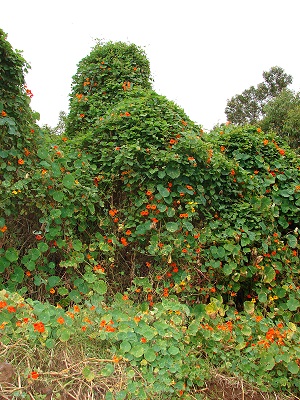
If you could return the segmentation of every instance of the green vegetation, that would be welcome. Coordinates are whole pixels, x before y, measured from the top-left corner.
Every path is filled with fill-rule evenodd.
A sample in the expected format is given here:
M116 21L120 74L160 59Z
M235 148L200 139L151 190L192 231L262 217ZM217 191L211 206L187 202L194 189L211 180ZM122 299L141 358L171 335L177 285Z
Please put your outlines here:
M67 394L100 399L198 399L221 398L220 393L211 394L206 391L214 377L231 377L242 384L242 394L248 388L271 400L274 393L282 399L291 399L300 393L299 369L300 365L299 328L300 314L299 247L300 166L297 154L279 137L256 126L227 124L206 134L175 104L151 90L149 62L140 48L122 43L98 44L87 57L80 62L72 86L69 115L61 118L67 129L61 135L52 135L34 125L35 117L29 106L30 91L25 87L23 73L24 61L7 42L4 33L0 30L0 46L4 60L0 70L1 107L0 130L2 147L0 153L1 174L0 179L1 214L0 221L0 329L3 357L17 368L18 382L5 387L5 393L20 398L67 398ZM12 109L10 98L22 103L22 107Z

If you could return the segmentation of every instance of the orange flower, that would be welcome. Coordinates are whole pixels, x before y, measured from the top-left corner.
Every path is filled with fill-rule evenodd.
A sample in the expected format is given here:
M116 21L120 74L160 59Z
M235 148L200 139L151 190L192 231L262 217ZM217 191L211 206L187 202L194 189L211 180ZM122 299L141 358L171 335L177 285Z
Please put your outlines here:
M125 233L125 234L129 236L130 235L132 234L131 230L128 229Z
M178 142L174 139L170 139L169 143L172 145L177 143Z
M148 210L144 210L140 212L140 215L144 216L148 216L149 215L149 211Z
M73 310L74 308L74 312L79 313L80 311L80 310L79 306L75 305L74 304Z
M146 343L147 341L148 340L144 337L143 337L139 340L143 343Z
M254 173L256 175L260 172L257 170L255 170Z
M225 147L224 146L220 146L221 153L222 152L226 151L225 150Z
M29 277L31 276L31 272L30 271L26 271L25 274L28 278Z
M64 324L65 321L63 317L59 317L57 320L58 323L60 324Z
M284 156L285 154L285 150L284 150L280 148L278 150L280 155Z
M84 118L85 116L85 114L81 113L80 116L80 118Z
M2 117L6 117L7 115L7 113L3 110L2 109L1 115Z
M123 245L126 246L128 245L128 243L126 239L127 238L122 237L120 240Z
M119 211L115 209L111 209L110 211L109 209L109 214L111 217L115 216L115 214Z
M268 144L268 140L266 139L264 139L263 142L264 145L267 145Z
M263 317L259 315L255 317L256 322L260 322L263 318Z
M145 264L148 268L151 267L151 263L150 262L146 262Z
M230 175L234 176L236 173L234 169L233 168L230 172Z
M128 295L123 295L122 298L124 301L128 300L129 299Z
M26 148L24 148L24 152L25 156L29 156L30 155L30 151Z
M4 233L7 229L7 226L2 226L4 227L0 228L0 231Z
M108 332L114 332L115 330L115 328L109 325L104 329Z
M34 330L35 331L42 333L45 331L45 327L43 323L41 322L37 322L33 324Z
M189 251L185 248L183 248L182 251L182 253L187 253Z
M128 81L129 82L125 81L122 86L123 90L125 91L129 89L130 89L131 83Z
M127 117L129 117L131 114L129 112L125 112L124 116L125 115Z
M257 132L260 133L262 132L261 128L257 128Z
M147 196L151 196L152 195L152 191L151 190L147 190L146 194Z
M24 160L22 159L18 159L18 163L19 165L23 165L24 164Z
M28 377L33 379L35 379L33 380L38 379L39 375L36 371L32 371L30 375Z
M15 313L16 312L16 308L12 306L8 306L7 309L8 312L11 313Z

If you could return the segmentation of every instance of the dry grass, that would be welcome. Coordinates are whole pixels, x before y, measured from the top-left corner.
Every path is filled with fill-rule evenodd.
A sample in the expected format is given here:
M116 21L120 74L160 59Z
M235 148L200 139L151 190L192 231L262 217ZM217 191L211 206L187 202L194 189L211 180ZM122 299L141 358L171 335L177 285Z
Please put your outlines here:
M107 358L109 352L107 348L98 349L87 343L60 343L52 350L40 347L32 348L22 340L9 346L0 343L0 362L6 362L13 367L13 376L9 377L9 370L5 381L5 370L0 377L0 400L24 399L33 400L104 400L106 391L118 392L126 387L127 379L125 370L128 365L124 360L114 364L116 370L109 378L100 374L104 366L111 362L111 358ZM226 376L212 370L210 379L203 388L195 388L190 393L190 400L199 399L201 394L203 400L300 400L298 396L264 393L238 378ZM92 372L94 377L90 380L85 378L82 371L87 366ZM40 376L35 380L28 378L28 374L36 370ZM137 369L135 379L142 381ZM157 395L156 399L162 398Z

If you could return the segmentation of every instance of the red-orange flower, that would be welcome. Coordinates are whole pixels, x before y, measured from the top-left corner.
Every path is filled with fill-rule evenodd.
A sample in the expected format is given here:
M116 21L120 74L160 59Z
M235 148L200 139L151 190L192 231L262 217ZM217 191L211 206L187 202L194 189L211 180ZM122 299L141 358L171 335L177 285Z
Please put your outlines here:
M36 371L32 371L30 375L27 377L34 379L38 379L39 375Z
M19 160L18 158L18 163L19 165L23 165L24 164L24 160L20 158Z
M65 321L63 317L59 317L57 320L58 323L60 324L64 324Z
M144 337L143 337L139 340L143 343L146 343L147 341L148 340Z
M12 306L8 306L7 309L7 311L11 313L15 313L16 312L16 308Z
M7 226L2 226L4 227L0 228L0 230L3 234L7 229Z
M1 115L2 117L6 117L7 115L7 113L3 110L2 109Z
M33 324L34 330L35 331L42 333L45 331L45 327L43 323L41 322L37 322Z

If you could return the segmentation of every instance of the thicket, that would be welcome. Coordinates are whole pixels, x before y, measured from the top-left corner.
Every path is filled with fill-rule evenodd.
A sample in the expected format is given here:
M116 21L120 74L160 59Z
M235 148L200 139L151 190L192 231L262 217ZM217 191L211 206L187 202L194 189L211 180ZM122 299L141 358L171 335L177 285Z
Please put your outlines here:
M1 311L0 316L1 341L8 346L22 338L34 345L54 349L59 341L70 342L74 336L106 349L105 366L100 372L84 366L81 373L86 382L96 382L99 377L114 377L117 365L124 365L123 387L119 390L108 386L96 395L107 399L140 398L204 398L201 390L209 377L211 365L242 378L263 390L299 394L300 349L299 344L300 300L298 227L300 199L299 158L281 138L249 125L238 127L228 124L205 134L176 104L152 91L149 63L143 51L134 45L119 43L98 44L79 64L73 82L65 133L49 137L37 125L29 104L31 93L25 86L24 76L25 60L9 46L4 33L0 30L0 106L1 162L0 187L1 207L0 230ZM26 371L32 381L43 375L43 370Z

